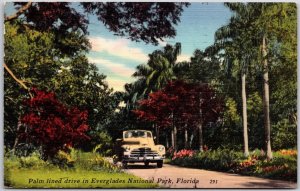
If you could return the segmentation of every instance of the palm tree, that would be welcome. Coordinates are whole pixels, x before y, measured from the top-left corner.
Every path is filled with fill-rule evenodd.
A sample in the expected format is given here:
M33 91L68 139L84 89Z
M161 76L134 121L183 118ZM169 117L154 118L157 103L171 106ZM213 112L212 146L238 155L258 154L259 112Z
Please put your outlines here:
M144 97L147 97L149 93L156 91L163 88L169 81L176 79L173 69L177 66L176 65L177 58L181 52L181 44L177 42L174 46L170 45L166 45L163 50L157 50L150 54L149 53L149 58L148 63L137 66L137 71L132 76L135 77L144 85L142 89L144 90L141 92L136 92ZM176 143L177 129L175 125L173 125L171 139L172 137L172 145L176 150ZM159 135L158 134L159 130L157 126L157 140Z
M235 14L231 18L229 24L222 27L217 30L215 34L215 42L214 47L211 47L206 50L208 52L213 50L214 53L223 50L225 57L225 63L227 64L227 68L231 68L233 67L228 65L235 65L235 67L239 68L241 79L242 87L241 91L242 97L242 105L243 127L244 153L245 157L249 155L248 137L247 106L246 81L247 69L253 58L257 56L257 52L254 48L253 39L256 37L251 36L251 31L249 28L254 20L251 16L253 9L249 5L242 3L226 3L224 4L232 10Z
M163 50L157 50L155 51L151 54L149 54L149 59L147 63L147 64L138 65L137 67L137 71L133 74L133 77L144 80L146 84L146 85L143 92L146 96L147 95L151 92L156 91L164 87L167 83L167 82L176 78L174 73L173 70L176 64L176 62L177 58L181 51L181 44L177 42L174 46L170 45L166 45Z
M225 32L225 38L220 35L221 39L225 39L225 41L237 42L244 46L234 48L244 55L248 55L247 61L244 63L250 63L253 58L261 62L263 77L263 101L264 121L265 137L267 160L272 159L271 140L270 132L271 132L269 96L269 75L268 71L269 65L267 60L271 57L268 53L269 49L268 42L281 43L279 42L285 39L289 39L289 36L296 36L296 29L292 27L291 23L296 23L296 5L293 3L245 3L247 4L239 3L225 3L226 6L236 14L232 18L230 24L221 30ZM240 61L244 60L242 55L237 57ZM244 80L242 74L242 82ZM291 19L295 19L292 22ZM222 44L222 42L218 44Z
M267 160L271 160L273 158L272 154L271 145L271 133L270 110L270 106L269 102L270 98L269 83L269 65L268 60L270 56L268 53L270 47L268 47L268 41L270 42L274 41L277 43L281 41L286 42L291 41L292 36L296 37L297 33L296 31L296 27L292 27L294 22L296 26L296 20L297 11L296 4L292 3L262 3L258 4L252 3L256 10L256 14L258 15L256 24L257 32L260 36L260 43L262 59L261 58L263 73L263 104L264 118L265 140L266 146Z

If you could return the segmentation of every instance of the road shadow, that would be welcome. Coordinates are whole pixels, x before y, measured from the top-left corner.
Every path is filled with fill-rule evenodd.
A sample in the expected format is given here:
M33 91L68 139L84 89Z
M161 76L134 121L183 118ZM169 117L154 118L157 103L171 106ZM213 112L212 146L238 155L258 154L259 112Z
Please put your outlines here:
M297 184L292 182L284 181L269 180L265 182L262 182L252 181L246 182L242 185L249 188L271 188L282 189L289 188L289 189L293 188L297 188Z
M147 166L143 164L131 164L129 163L126 168L123 169L153 169L157 168L156 164L150 164Z

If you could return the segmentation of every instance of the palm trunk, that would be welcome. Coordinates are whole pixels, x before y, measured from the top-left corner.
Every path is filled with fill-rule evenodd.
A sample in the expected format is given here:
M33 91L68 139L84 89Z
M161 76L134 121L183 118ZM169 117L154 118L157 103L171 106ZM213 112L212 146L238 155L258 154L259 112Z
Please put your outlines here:
M202 152L203 152L203 128L202 130L203 126L202 126L203 121L202 116L203 118L202 113L202 96L200 91L199 98L199 118L200 118L198 126L199 134L199 151Z
M165 138L166 142L165 145L166 143L166 148L169 148L169 144L168 135L166 133L166 140Z
M159 127L156 125L155 124L156 130L156 144L159 144Z
M174 149L175 147L174 134L174 129L172 129L171 132L171 144Z
M177 153L177 148L178 150L177 145L177 129L175 125L174 128L174 148Z
M199 123L198 127L199 133L199 151L202 152L203 152L203 136L202 127L202 123Z
M187 129L186 127L184 132L185 134L185 148L189 148L188 139L188 134Z
M177 130L176 126L174 126L171 133L171 138L172 146L176 152L177 150L177 145L176 143L177 139L176 141L177 134Z
M268 67L266 46L266 38L264 34L262 41L262 46L263 64L263 78L264 82L263 84L264 88L263 95L263 102L264 120L265 136L266 150L267 156L267 160L271 160L273 158L272 155L271 145L270 134L271 129L270 124L270 120L269 101L269 86Z
M247 119L247 106L246 89L246 76L245 72L242 72L242 97L243 113L243 130L244 146L244 154L247 158L249 156L248 141L248 136Z
M172 142L172 146L177 153L177 129L175 124L174 113L173 111L171 116L172 118L172 129L171 134Z

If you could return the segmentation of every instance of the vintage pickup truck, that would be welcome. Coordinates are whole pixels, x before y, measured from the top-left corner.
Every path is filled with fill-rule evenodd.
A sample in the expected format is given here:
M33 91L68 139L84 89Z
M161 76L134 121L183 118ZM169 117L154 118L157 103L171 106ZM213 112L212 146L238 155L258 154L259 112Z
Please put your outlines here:
M117 139L117 144L116 148L117 160L122 162L123 166L126 167L128 163L144 163L147 167L151 163L157 163L157 168L162 168L163 164L163 160L165 156L165 147L162 145L155 145L151 131L143 130L129 130L123 132L123 139Z

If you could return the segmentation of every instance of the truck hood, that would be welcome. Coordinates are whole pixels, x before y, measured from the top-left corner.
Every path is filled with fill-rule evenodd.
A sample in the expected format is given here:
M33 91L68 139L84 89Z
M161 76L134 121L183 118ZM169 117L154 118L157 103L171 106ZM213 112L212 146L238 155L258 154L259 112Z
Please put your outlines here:
M132 145L147 146L153 146L154 144L153 139L151 138L126 138L128 139L123 139L123 145Z

